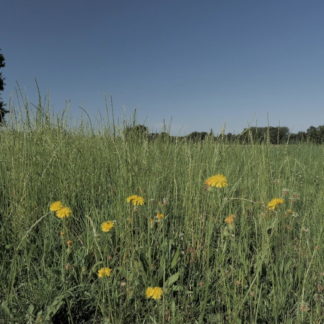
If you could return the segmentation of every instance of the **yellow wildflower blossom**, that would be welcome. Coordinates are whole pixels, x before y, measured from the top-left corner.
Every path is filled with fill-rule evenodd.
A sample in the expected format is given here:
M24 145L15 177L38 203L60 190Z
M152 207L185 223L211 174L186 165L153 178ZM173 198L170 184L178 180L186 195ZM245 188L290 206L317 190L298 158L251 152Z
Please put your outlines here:
M224 175L220 174L217 174L213 176L206 179L204 183L208 186L210 187L223 188L228 186L228 182L226 177Z
M112 269L107 267L102 267L104 268L99 269L97 273L98 277L101 278L105 277L109 277L111 274Z
M104 232L109 232L115 225L116 224L112 221L106 221L102 223L101 226L101 230Z
M144 203L144 198L140 196L136 195L132 195L127 198L127 202L131 203L135 206L143 205Z
M61 201L56 201L52 203L51 203L50 207L50 211L54 212L64 207Z
M61 219L66 218L71 216L72 212L71 208L67 207L62 207L62 208L56 211L56 216Z
M151 298L157 300L161 299L161 298L163 294L163 289L159 287L148 287L146 290L146 298Z
M280 198L275 198L271 200L267 205L268 209L271 210L275 210L277 206L282 204L284 203L284 199Z

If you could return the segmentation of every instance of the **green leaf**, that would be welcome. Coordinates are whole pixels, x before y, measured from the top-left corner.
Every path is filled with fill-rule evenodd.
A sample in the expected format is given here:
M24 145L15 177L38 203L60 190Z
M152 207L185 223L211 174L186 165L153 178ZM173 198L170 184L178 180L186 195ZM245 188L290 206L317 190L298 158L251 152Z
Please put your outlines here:
M170 268L173 269L176 265L178 262L180 254L180 250L178 248L174 255L172 259Z
M174 291L183 291L184 289L184 287L182 286L177 285L173 285L171 290Z
M174 283L178 280L180 276L180 272L178 272L174 274L169 277L165 282L165 286L166 288L171 287L173 283Z

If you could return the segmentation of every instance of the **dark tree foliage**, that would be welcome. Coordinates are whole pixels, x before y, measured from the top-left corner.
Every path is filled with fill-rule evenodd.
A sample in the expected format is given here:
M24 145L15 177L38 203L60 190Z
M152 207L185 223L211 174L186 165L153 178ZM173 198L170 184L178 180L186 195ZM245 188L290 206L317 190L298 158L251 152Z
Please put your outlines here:
M132 126L129 126L124 129L124 135L125 139L131 139L129 138L137 139L141 139L148 138L149 134L148 128L146 126L142 125L136 125Z
M289 128L287 127L252 127L244 129L241 134L223 133L214 137L213 132L193 132L186 136L170 136L167 132L155 133L149 133L148 128L143 125L134 125L125 128L124 135L126 139L145 139L152 141L161 140L171 142L188 141L197 143L207 139L211 141L227 143L246 144L259 144L263 143L272 144L290 144L307 143L324 144L324 124L316 127L312 126L308 128L306 132L301 131L297 133L290 133Z
M306 134L309 141L317 144L321 144L324 143L324 125L321 125L317 127L311 126L307 129Z
M289 135L289 131L288 127L273 127L269 126L271 127L251 127L243 130L242 134L240 136L242 141L245 142L262 143L281 144L286 143L288 139Z
M232 132L230 132L226 134L222 134L217 137L217 140L227 143L232 143L236 142L234 143L240 142L240 135L236 135L231 133Z
M289 142L290 144L294 144L304 142L308 141L307 140L307 136L306 132L303 132L301 131L297 133L293 133L289 134Z
M9 111L4 108L5 105L2 100L1 95L0 98L0 126L3 125L4 121L5 114L9 112ZM0 92L4 90L4 84L5 86L4 79L1 72L0 73ZM5 67L5 61L4 57L0 52L0 69L4 67Z
M318 135L321 140L320 143L324 143L324 125L321 125L317 127L317 129Z
M197 142L205 140L208 136L208 133L206 132L195 132L197 131L193 132L186 136L187 139L193 141Z
M316 127L312 126L310 126L307 130L307 136L311 142L318 143L319 141L318 135Z
M158 140L168 141L171 140L171 136L166 132L163 132L159 133L151 133L148 135L148 139L151 141Z

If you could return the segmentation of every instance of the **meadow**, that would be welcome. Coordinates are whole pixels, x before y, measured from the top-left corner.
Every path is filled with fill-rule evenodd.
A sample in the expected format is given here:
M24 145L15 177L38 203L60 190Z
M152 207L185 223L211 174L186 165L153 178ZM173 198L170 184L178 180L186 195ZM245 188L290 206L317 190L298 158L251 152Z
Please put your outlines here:
M51 126L44 124L32 127L9 127L0 130L0 323L285 323L324 323L324 255L323 251L324 207L324 146L307 144L295 145L244 145L207 141L197 143L160 140L150 141L113 135L108 129L95 134L84 128L70 130L59 123ZM279 199L273 204L269 203L274 198Z

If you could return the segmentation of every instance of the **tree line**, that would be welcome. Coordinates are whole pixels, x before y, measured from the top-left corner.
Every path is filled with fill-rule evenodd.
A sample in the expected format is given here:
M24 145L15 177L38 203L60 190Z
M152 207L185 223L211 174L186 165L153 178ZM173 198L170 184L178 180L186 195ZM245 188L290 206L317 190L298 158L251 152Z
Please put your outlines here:
M279 144L310 143L323 144L324 142L324 125L318 126L317 127L311 126L305 131L307 132L302 131L295 133L290 132L288 127L275 127L271 126L267 127L253 127L245 128L240 134L224 133L215 136L212 130L209 132L199 132L195 131L185 136L170 136L167 132L155 133L150 133L148 128L144 125L133 125L125 128L123 134L126 139L132 138L141 139L146 139L152 141L157 140L180 141L184 141L199 142L207 140L212 141L220 141L228 143L239 143L243 144L251 143L262 144L260 143Z
M155 140L160 139L172 141L182 140L187 141L198 142L206 140L210 140L221 141L231 143L260 143L281 144L307 142L319 144L324 143L324 125L316 126L318 127L310 126L306 132L301 131L297 133L291 133L288 127L252 127L246 128L239 134L225 133L215 136L212 131L208 132L199 132L195 131L185 136L171 136L166 132L154 133L150 133L148 128L144 125L135 125L126 127L123 134L125 138L130 138L130 137L142 139ZM4 117L9 111L5 109L5 105L1 97L1 93L4 89L5 82L1 72L1 69L6 66L4 57L0 52L0 127L5 122Z

